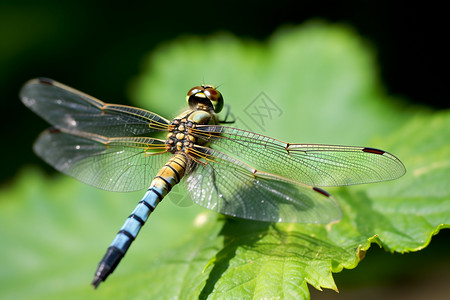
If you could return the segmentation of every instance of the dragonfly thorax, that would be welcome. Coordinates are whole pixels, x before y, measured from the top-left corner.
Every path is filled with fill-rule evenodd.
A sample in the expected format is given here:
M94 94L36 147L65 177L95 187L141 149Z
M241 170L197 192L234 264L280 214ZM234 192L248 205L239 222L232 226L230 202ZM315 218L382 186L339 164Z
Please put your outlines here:
M192 148L194 143L196 142L196 138L190 134L190 129L195 127L194 123L185 119L179 120L181 119L174 119L170 124L169 128L169 133L167 137L166 144L166 148L169 152L174 153L178 151L182 151L186 152L188 148Z
M167 151L174 153L178 151L182 151L188 154L189 149L193 148L195 144L203 146L207 144L207 140L194 137L193 132L197 125L214 125L218 124L217 118L214 113L198 109L200 110L187 110L174 119L169 126L169 133L166 142L166 147Z

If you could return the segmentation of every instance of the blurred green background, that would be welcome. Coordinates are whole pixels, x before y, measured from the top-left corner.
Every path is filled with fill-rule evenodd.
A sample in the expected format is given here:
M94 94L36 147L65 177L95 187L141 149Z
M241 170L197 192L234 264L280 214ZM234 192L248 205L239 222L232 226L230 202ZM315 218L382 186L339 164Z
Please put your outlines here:
M84 1L68 2L46 1L0 1L0 89L2 93L2 116L0 120L4 135L1 146L2 164L0 179L2 189L7 189L24 166L35 165L53 175L53 170L34 155L31 150L32 143L39 133L49 125L24 107L18 98L18 91L26 80L39 76L49 77L106 101L114 103L129 104L133 80L142 72L149 53L160 45L181 37L202 36L223 32L245 39L263 42L280 27L301 24L312 19L326 20L331 23L346 24L369 43L377 54L378 74L387 94L399 96L409 102L426 106L434 110L448 108L450 104L447 88L449 80L448 65L449 46L444 43L448 28L441 8L408 3L407 7L387 1L349 1L345 3L294 3L290 1L230 2L207 3L203 2L148 2L142 3L135 1L113 3L105 1ZM371 290L383 291L410 290L423 285L435 290L439 288L429 284L436 268L442 271L442 266L448 266L445 253L449 245L447 232L443 231L433 239L431 246L421 252L406 256L386 254L383 250L371 249L370 256L381 256L377 261L386 261L386 266L363 264L356 269L336 275L337 284L342 293L359 285L370 286ZM197 84L203 78L194 78L192 83ZM396 272L392 273L394 263ZM374 288L374 282L380 285Z

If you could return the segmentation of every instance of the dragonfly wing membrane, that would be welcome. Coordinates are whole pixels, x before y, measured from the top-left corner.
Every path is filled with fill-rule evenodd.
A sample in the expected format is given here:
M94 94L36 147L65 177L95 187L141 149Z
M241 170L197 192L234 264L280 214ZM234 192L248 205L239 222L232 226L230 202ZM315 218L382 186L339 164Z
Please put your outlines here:
M231 154L241 160L265 172L282 176L312 186L340 186L376 182L395 179L405 174L405 169L400 160L393 155L382 150L371 148L333 145L303 144L290 144L266 136L243 130L223 126L207 125L197 127L194 132L196 136L208 140L212 148Z
M153 177L169 158L170 154L165 152L164 141L150 138L127 137L121 138L108 138L81 132L67 132L56 129L49 129L42 133L34 145L35 152L43 159L58 170L88 184L105 190L125 192L143 189L149 185Z
M185 181L187 191L192 200L200 205L226 215L253 220L275 222L320 223L328 223L340 219L341 211L338 203L333 197L324 191L272 174L259 172L251 167L225 154L215 150L201 147L196 147L203 162L196 165Z
M398 158L391 154L385 151L373 148L335 145L303 144L290 144L287 150L289 154L293 156L295 160L305 162L314 172L312 176L316 181L316 178L322 178L321 186L334 186L349 185L378 182L382 181L393 180L402 176L406 171L404 166Z
M21 98L23 103L55 127L72 131L79 131L88 132L108 137L131 136L147 136L149 133L161 130L167 130L168 120L154 113L141 109L123 105L107 104L86 94L49 79L34 79L25 84L20 93Z

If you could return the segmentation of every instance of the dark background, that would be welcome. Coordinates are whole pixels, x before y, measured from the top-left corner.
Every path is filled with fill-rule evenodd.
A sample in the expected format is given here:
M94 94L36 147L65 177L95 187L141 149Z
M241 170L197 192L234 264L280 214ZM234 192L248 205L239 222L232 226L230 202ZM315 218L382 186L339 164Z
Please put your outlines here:
M378 55L379 67L378 71L388 94L404 97L408 101L438 109L448 108L450 104L448 93L449 72L448 19L447 10L430 2L418 2L392 3L388 1L347 1L343 4L320 1L295 2L291 1L227 2L149 2L141 3L134 1L113 2L85 0L75 2L37 1L0 1L0 54L1 128L3 133L1 147L2 167L0 173L0 182L6 185L23 165L38 164L47 170L52 170L39 160L31 151L32 142L47 124L22 105L18 98L19 89L26 80L39 76L49 77L109 102L128 104L126 90L129 80L139 73L143 60L149 52L162 42L184 35L206 35L224 30L240 37L264 41L280 26L300 24L311 18L347 24L372 44ZM412 266L420 260L424 262L446 254L441 249L448 249L448 232L444 231L433 240L432 246L403 262L403 278L409 282L414 273ZM392 256L380 250L373 250L371 255L383 257L372 261L399 261L401 255ZM355 273L344 272L337 276L338 284L354 283ZM365 268L377 267L363 262L358 269L366 274L371 272ZM346 281L346 274L353 277ZM369 286L374 278L368 279Z

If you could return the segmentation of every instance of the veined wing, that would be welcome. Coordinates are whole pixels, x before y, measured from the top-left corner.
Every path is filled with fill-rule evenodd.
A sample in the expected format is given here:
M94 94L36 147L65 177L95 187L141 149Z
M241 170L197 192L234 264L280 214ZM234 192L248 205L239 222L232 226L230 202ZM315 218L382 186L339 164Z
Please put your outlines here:
M55 129L49 129L42 133L34 145L35 152L43 159L58 170L83 182L102 189L113 191L134 191L148 187L154 176L167 161L171 154L165 151L164 141L156 139L139 137L110 138L83 132L71 132Z
M340 219L342 214L339 205L333 197L326 192L318 188L308 186L273 174L262 172L232 157L218 151L206 147L196 146L193 151L201 162L194 165L191 172L187 177L185 182L188 193L192 200L200 205L223 214L253 220L275 222L320 223L328 223Z
M90 96L62 84L49 79L33 79L26 83L19 94L24 104L55 127L71 131L82 131L109 137L132 136L146 136L151 132L162 130L167 130L168 120L158 115L148 111L128 106L112 104L107 104Z
M223 126L207 125L203 126L197 126L191 134L209 140L211 148L230 153L235 157L265 172L274 174L313 186L339 186L383 181L396 179L405 173L405 167L398 158L391 154L382 150L365 147L311 144L296 144L286 143L272 138L247 131Z

